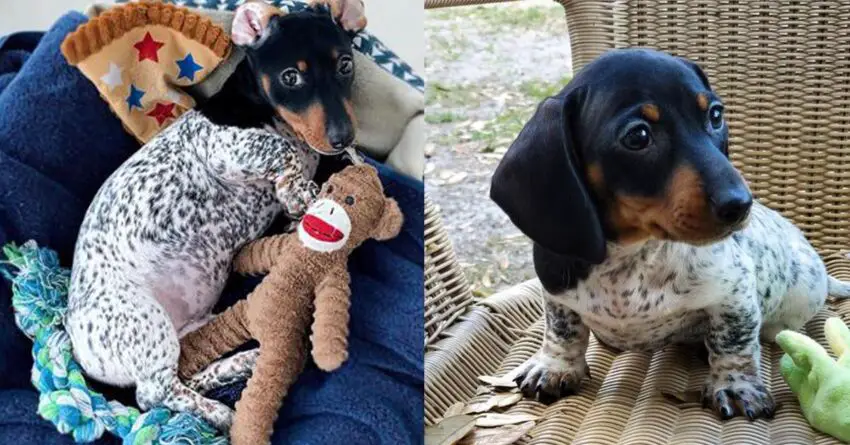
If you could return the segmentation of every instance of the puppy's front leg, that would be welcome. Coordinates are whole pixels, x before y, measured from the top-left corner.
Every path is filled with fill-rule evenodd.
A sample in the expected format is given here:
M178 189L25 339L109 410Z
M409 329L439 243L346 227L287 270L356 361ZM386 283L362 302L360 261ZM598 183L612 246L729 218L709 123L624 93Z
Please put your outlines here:
M539 351L518 368L515 380L525 396L532 397L539 392L541 402L549 402L576 391L580 383L589 372L585 358L589 337L589 328L584 325L578 314L547 296L545 303L546 327L542 346Z
M275 184L275 193L288 215L294 217L300 216L318 194L319 188L305 172L305 165L295 146L280 135L261 129L234 129L225 127L212 134L216 139L208 154L207 163L217 177L228 182L243 183L267 179Z
M703 406L712 406L722 419L727 419L741 413L751 419L772 417L775 410L775 402L759 377L760 348L759 335L761 324L761 314L755 297L746 297L739 301L726 302L709 314L709 332L705 342L709 352L710 373L703 394Z

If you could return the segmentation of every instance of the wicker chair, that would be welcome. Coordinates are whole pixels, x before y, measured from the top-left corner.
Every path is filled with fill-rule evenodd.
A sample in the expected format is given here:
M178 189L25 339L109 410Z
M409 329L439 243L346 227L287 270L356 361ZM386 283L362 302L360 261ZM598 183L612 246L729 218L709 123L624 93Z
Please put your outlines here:
M654 47L694 59L703 66L727 104L733 159L748 179L758 199L794 220L824 257L832 274L850 280L850 187L850 1L644 0L593 1L563 0L576 70L609 48L629 46ZM697 404L661 397L659 393L681 393L699 389L708 367L687 348L672 347L653 353L616 353L592 340L587 354L592 374L579 393L547 406L527 399L520 402L507 412L540 415L537 425L520 443L546 444L833 444L837 441L810 428L777 369L782 350L770 343L763 348L762 370L766 382L781 406L774 420L751 422L738 418L723 423ZM426 225L426 424L434 424L455 401L475 401L479 375L503 375L521 363L539 347L543 327L540 285L533 280L479 301L473 301L468 285L458 267L436 209L429 204ZM826 317L836 315L850 321L850 302L832 303L807 325L807 333L824 344L822 325ZM425 0L426 8L493 2L485 0Z

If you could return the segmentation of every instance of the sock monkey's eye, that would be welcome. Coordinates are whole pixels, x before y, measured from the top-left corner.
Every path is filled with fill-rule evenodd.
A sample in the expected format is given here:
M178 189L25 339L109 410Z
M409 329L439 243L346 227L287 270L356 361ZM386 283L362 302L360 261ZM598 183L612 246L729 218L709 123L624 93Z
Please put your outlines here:
M345 199L345 203L350 206L354 204L355 202L355 198L351 196L347 196Z

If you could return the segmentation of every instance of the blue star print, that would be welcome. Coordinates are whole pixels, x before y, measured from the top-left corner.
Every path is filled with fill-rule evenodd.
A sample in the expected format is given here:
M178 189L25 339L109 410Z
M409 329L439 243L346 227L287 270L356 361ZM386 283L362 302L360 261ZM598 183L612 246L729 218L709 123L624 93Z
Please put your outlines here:
M146 92L135 87L135 85L131 84L130 94L128 96L125 101L128 105L128 111L132 111L133 107L142 108L141 99Z
M184 59L176 61L177 64L180 70L179 72L178 79L185 77L186 78L194 82L194 77L197 71L198 71L204 68L195 62L191 53L188 53Z

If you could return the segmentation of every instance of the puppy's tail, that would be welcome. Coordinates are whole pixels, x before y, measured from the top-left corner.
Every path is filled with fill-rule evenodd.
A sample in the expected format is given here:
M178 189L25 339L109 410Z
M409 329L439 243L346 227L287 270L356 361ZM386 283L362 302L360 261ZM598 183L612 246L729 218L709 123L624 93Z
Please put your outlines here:
M828 280L828 294L831 296L842 299L846 298L850 298L850 283L839 280L829 275Z

